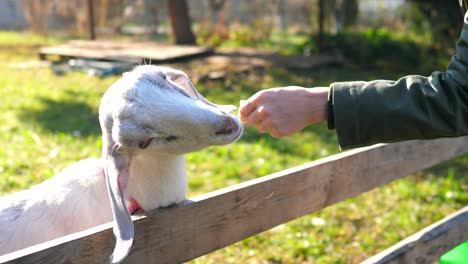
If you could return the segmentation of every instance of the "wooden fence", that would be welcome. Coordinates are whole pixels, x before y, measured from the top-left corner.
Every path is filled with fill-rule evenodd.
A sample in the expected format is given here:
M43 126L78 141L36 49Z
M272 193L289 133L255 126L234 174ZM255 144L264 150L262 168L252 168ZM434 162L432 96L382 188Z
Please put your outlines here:
M423 141L413 141L391 144L381 144L348 151L296 167L196 197L184 204L179 206L151 211L135 219L135 240L132 250L125 263L180 263L208 253L302 216L360 194L399 178L468 152L468 137ZM0 257L0 263L106 263L114 245L111 223L57 239ZM465 210L453 225L458 227L462 224L466 226L468 215ZM468 232L464 231L450 242L454 245L468 239ZM412 252L410 245L405 252L400 251L400 255ZM377 256L372 263L379 263Z

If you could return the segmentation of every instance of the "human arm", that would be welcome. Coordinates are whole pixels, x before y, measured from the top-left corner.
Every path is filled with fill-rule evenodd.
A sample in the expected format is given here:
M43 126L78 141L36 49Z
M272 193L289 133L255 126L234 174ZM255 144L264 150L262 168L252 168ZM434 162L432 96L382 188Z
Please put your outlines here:
M406 76L397 81L378 80L369 82L340 82L331 84L330 88L308 89L300 87L267 89L256 94L240 107L240 119L245 123L253 125L261 132L267 132L277 137L288 136L301 130L308 125L328 120L329 126L336 128L340 147L347 148L368 145L376 143L401 141L415 139L428 139L440 137L454 137L468 134L468 14L467 12L461 36L456 48L457 52L449 64L446 72L435 72L429 77L414 75ZM271 104L277 107L266 107Z
M288 87L275 88L259 91L247 100L241 102L239 113L240 120L245 123L256 127L259 132L263 133L267 132L274 137L282 137L289 136L301 130L305 127L311 124L322 122L326 120L329 89L328 87L308 88L293 86Z
M390 142L414 139L428 139L440 137L454 137L468 134L468 13L467 13L460 39L457 44L456 53L452 58L445 72L434 72L428 77L414 75L404 77L397 81L347 82L335 83L330 86L331 99L334 115L334 122L341 148L356 147L381 142Z

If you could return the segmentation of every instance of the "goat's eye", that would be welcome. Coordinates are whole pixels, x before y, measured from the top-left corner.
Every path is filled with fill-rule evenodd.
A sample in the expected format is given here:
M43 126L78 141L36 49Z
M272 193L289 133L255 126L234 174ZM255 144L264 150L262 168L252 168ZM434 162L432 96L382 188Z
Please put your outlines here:
M151 139L148 140L139 142L138 146L140 149L144 149L148 147L150 145L151 141Z
M165 138L165 141L168 142L172 142L177 140L179 138L176 136L169 136Z
M167 80L167 78L166 74L162 74L162 78L165 80Z

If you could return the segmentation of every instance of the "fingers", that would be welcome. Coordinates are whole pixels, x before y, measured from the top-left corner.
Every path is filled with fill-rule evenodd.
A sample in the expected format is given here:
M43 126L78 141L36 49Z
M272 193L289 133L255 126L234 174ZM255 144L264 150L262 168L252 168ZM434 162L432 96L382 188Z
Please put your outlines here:
M244 116L241 120L242 122L253 126L261 133L269 133L272 137L279 138L284 137L289 135L291 133L287 133L278 127L268 113L263 106L259 106L259 107L252 110L247 117Z
M256 111L252 113L247 117L247 121L246 123L250 125L257 126L258 126L262 123L263 119L262 119L261 115L259 115L257 111Z
M271 120L267 119L266 120L261 122L260 124L256 126L256 129L261 133L267 133L271 135L272 137L276 138L280 138L285 136L284 134L279 131L277 127L273 124Z
M267 122L263 122L257 126L256 127L257 130L261 133L265 133L269 131L269 125L268 127Z
M253 111L252 112L247 119L249 125L259 126L262 122L267 121L269 122L270 116L270 114L265 110L266 108L262 105L260 105Z
M271 127L269 133L272 137L277 138L281 138L287 136L286 134L282 133L275 127Z
M248 120L253 111L256 110L257 107L255 103L251 101L243 100L242 99L240 103L239 114L239 118L242 123L247 123Z

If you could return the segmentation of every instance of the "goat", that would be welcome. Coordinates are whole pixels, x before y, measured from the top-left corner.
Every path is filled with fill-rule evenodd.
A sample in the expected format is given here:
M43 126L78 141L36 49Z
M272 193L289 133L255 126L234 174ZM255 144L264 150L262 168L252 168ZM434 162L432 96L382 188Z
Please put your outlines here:
M110 263L118 263L124 259L129 252L133 241L134 231L130 211L136 209L149 210L182 202L186 199L187 185L184 154L202 149L209 146L227 144L235 141L241 137L243 130L241 123L231 113L235 106L221 106L210 103L198 93L186 74L181 71L169 68L145 65L125 74L108 89L102 97L99 109L99 120L102 132L102 157L84 160L71 165L55 176L29 189L0 198L0 255L14 251L114 220L114 234L116 238L116 246L110 258Z

